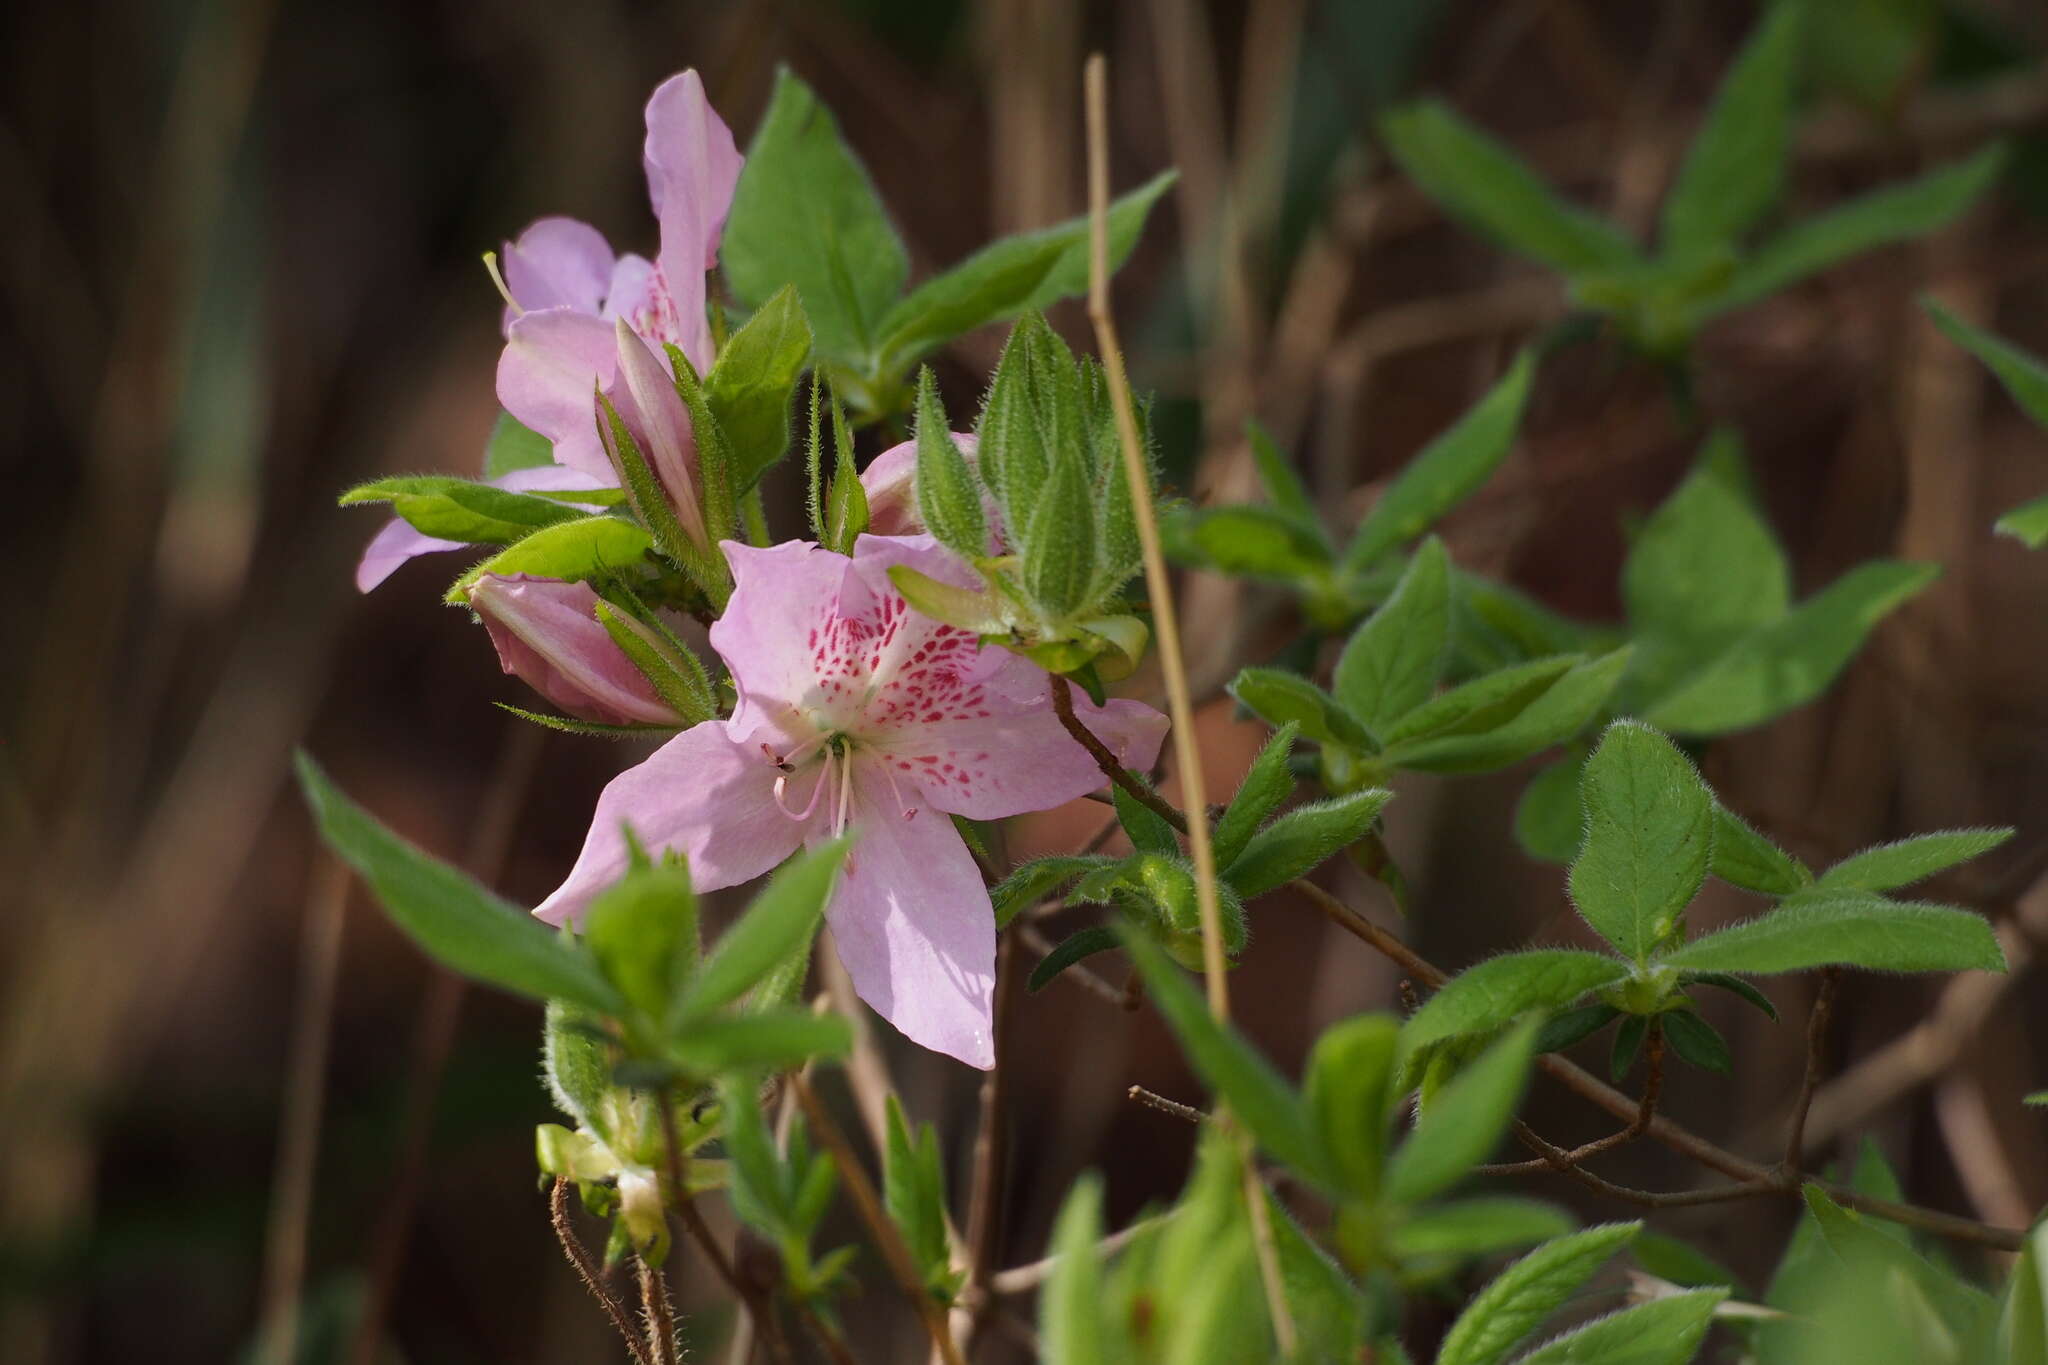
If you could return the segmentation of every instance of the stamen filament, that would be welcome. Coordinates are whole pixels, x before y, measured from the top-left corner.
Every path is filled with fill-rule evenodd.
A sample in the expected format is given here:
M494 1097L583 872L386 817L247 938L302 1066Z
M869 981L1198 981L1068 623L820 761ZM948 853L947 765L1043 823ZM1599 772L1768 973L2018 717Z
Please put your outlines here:
M525 311L514 299L500 269L497 253L493 251L486 251L481 255L486 270L508 308L517 316L522 316Z

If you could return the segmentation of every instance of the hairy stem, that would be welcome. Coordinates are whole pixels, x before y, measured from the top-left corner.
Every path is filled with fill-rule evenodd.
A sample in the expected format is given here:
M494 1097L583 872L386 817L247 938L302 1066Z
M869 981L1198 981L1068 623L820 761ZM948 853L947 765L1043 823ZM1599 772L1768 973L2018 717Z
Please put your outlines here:
M571 1223L568 1200L569 1180L557 1178L552 1188L550 1206L552 1227L565 1255L586 1287L603 1308L626 1344L637 1365L655 1365L633 1324L625 1307L604 1282L601 1271L577 1236Z
M638 1280L647 1335L655 1365L677 1365L678 1357L673 1309L669 1299L666 1278L660 1270L642 1258L636 1258Z

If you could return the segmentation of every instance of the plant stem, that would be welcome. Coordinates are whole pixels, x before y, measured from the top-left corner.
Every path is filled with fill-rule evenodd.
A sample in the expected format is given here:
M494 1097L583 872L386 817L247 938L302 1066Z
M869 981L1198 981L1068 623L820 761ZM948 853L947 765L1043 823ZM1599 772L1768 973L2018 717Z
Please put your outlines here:
M917 1311L939 1356L949 1365L965 1365L964 1359L954 1342L939 1306L923 1285L914 1258L900 1232L886 1214L874 1186L854 1154L841 1128L818 1100L809 1083L800 1074L790 1076L790 1083L815 1135L825 1147L861 1217L906 1297Z
M1172 1116L1193 1123L1200 1123L1210 1117L1199 1109L1177 1102L1138 1085L1131 1085L1126 1092L1128 1098Z
M1112 783L1185 835L1190 834L1189 823L1183 813L1149 787L1135 780L1110 749L1080 721L1073 708L1071 683L1064 675L1051 675L1051 693L1055 714L1072 737L1081 743Z
M565 1255L586 1287L602 1306L625 1342L637 1365L654 1365L624 1306L604 1283L599 1269L575 1233L570 1218L568 1199L569 1180L558 1178L553 1185L550 1203L552 1227Z
M1822 970L1819 984L1808 1020L1806 1065L1801 1089L1789 1122L1781 1171L1794 1176L1802 1169L1806 1122L1821 1080L1827 1031L1834 996L1839 985L1840 968L1830 967Z
M665 1090L656 1096L664 1141L670 1203L687 1232L726 1287L755 1322L760 1335L777 1361L789 1361L788 1347L774 1328L771 1305L743 1280L690 1197L683 1175L682 1153L674 1117L674 1096Z
M647 1334L656 1365L677 1365L676 1336L672 1306L670 1302L665 1278L659 1269L642 1258L636 1257L637 1273Z

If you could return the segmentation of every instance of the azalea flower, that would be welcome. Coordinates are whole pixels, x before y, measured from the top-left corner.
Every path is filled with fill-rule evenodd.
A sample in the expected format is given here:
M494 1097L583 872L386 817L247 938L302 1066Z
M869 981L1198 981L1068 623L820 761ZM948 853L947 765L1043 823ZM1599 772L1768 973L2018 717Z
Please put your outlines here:
M497 393L507 412L554 443L556 461L600 477L613 478L593 414L593 385L611 390L619 351L614 323L622 321L659 354L663 342L678 346L701 373L712 363L711 342L706 312L705 272L712 268L742 162L730 130L709 106L697 73L687 70L658 86L646 107L645 165L650 199L659 223L659 248L653 262L634 254L615 255L601 232L587 224L561 217L541 219L503 249L503 278L509 297L505 329L507 340L497 371Z
M644 674L635 666L595 615L599 595L587 584L520 575L506 576L485 574L470 588L469 600L489 632L504 672L518 676L569 715L604 724L682 726L683 718L659 696Z
M965 588L973 572L929 537L862 536L850 558L801 541L764 549L724 542L736 589L709 639L730 670L739 701L732 719L696 725L608 784L573 872L534 913L551 924L573 920L630 865L625 826L648 848L685 854L698 887L734 886L768 872L796 850L851 830L855 841L826 916L859 996L913 1041L982 1069L993 1065L994 916L983 878L949 815L986 820L1055 807L1104 785L1104 775L1052 711L1048 676L1033 663L912 611L887 576L899 564ZM1117 699L1099 708L1077 697L1076 714L1130 767L1150 766L1164 737L1166 717L1142 703Z

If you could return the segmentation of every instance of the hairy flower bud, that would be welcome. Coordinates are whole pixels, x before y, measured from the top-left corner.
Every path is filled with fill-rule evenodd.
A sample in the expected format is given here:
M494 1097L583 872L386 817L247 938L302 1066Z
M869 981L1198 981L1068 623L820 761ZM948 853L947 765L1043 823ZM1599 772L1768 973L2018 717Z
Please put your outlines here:
M586 584L547 579L486 574L470 589L470 602L488 629L505 672L518 676L567 713L597 723L681 726L687 722L659 697L653 685L633 664L595 615L598 595Z

